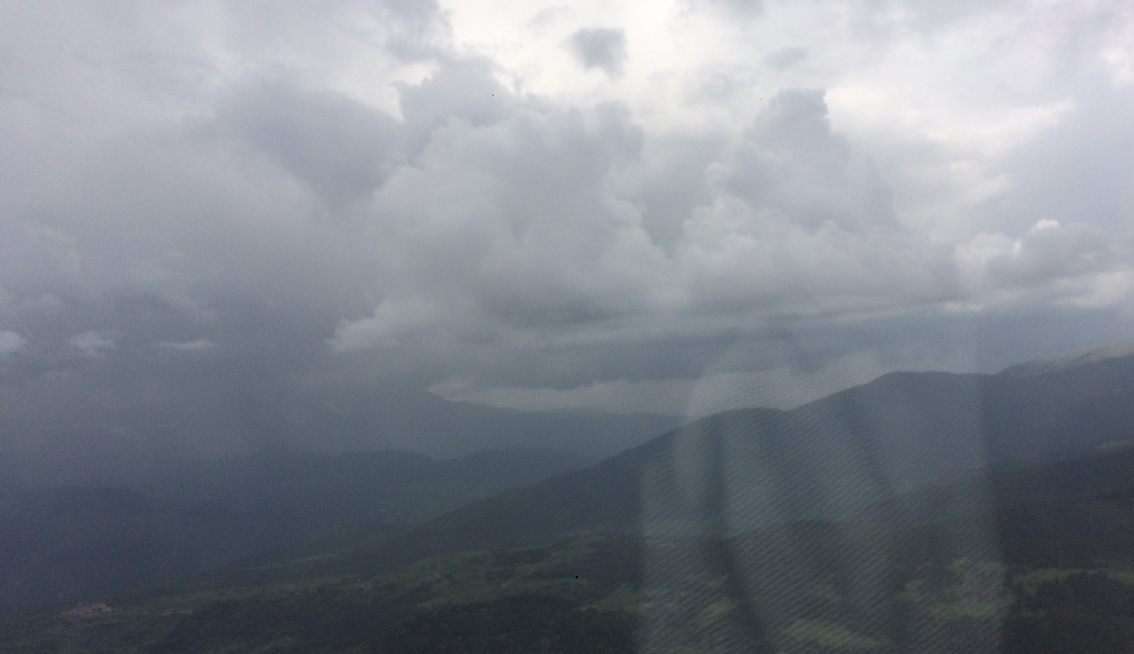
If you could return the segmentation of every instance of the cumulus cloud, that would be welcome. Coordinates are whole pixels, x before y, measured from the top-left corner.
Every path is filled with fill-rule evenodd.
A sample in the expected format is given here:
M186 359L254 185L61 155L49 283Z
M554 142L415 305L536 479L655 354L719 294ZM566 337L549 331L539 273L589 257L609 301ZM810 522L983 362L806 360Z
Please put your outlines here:
M611 170L636 157L641 145L641 134L618 106L602 106L587 111L519 101L500 91L501 104L515 103L510 111L473 120L458 118L436 128L417 162L400 168L374 196L375 245L389 282L375 316L341 326L333 343L337 349L360 346L364 332L379 340L409 328L444 327L459 331L482 317L492 324L523 328L591 321L623 314L647 302L649 267L665 264L641 229L639 210L607 187ZM446 95L438 93L436 103L450 102Z
M892 191L871 158L831 132L827 119L827 108L822 92L787 90L776 94L758 115L753 125L742 137L728 162L711 166L707 172L713 186L758 208L811 230L830 222L847 231L860 232L875 228L893 228L895 223Z
M1089 230L1051 231L1047 222L1014 239L999 233L952 245L903 225L897 217L892 187L870 154L832 130L822 91L788 90L773 95L734 144L697 172L707 193L699 207L695 201L667 244L650 235L648 207L625 182L643 168L642 129L619 107L564 112L546 103L503 94L497 113L435 127L419 159L400 168L375 196L376 246L387 269L385 297L371 316L342 322L329 343L338 352L385 346L431 347L444 342L474 350L496 342L523 348L566 347L586 361L576 344L600 345L635 339L645 342L667 333L699 333L716 339L716 326L744 321L892 311L904 307L951 306L968 301L997 302L997 290L1111 270L1119 261ZM482 387L471 377L433 387L440 395L502 406L559 407L573 402L598 408L598 397L623 397L627 406L647 406L641 396L669 397L692 380L642 379L642 387L616 377L594 380L598 368L581 366L574 376L554 373L564 389L506 386L516 373L481 363ZM978 256L983 243L1011 244Z
M1103 233L1084 225L1063 227L1055 220L1045 219L1036 223L1022 236L1012 241L1011 246L999 252L986 262L988 274L996 281L1003 280L1008 283L1038 283L1057 278L1071 278L1111 269L1115 263L1121 261L1119 254Z
M220 101L213 129L230 134L269 156L282 167L311 186L326 201L336 206L364 197L381 183L402 150L394 119L382 112L336 94L298 89L282 80L265 79L246 84L233 90Z
M436 130L418 163L399 169L375 196L377 246L389 268L387 296L371 317L341 324L331 345L339 351L390 342L396 334L442 329L455 338L482 339L482 329L563 329L623 320L655 321L659 315L688 316L694 323L715 312L801 310L823 299L846 306L897 303L944 296L954 292L948 252L897 228L889 188L869 158L830 132L821 92L785 91L776 96L725 158L700 172L716 199L686 216L680 237L668 251L649 236L640 204L621 194L617 180L640 162L642 134L621 107L600 107L588 113L527 103L483 126L456 121Z

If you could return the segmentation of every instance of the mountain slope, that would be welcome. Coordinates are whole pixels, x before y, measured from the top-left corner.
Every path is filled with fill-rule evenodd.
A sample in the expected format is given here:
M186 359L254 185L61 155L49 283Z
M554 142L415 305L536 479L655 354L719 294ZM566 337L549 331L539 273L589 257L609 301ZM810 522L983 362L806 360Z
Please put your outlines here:
M838 652L891 651L1103 653L1128 651L1134 629L1134 586L1128 572L1134 547L1134 493L1129 490L1065 503L1028 503L976 518L999 526L999 553L941 547L956 535L974 528L972 519L865 531L893 547L882 576L891 580L871 602L862 602L861 590L869 581L852 573L855 553L834 546L854 535L854 525L811 521L778 525L727 540L723 551L795 543L792 558L769 561L782 579L781 587L730 587L715 580L744 577L744 567L720 570L700 586L666 584L650 566L663 544L682 548L681 542L651 543L639 537L582 537L522 548L439 557L375 577L333 577L259 586L145 594L0 619L0 650L7 652L73 651L230 652L303 651L483 652L488 651L641 651L644 639L664 638L665 650L710 651L722 634L754 636L739 651L805 651ZM669 580L682 580L679 567L665 570Z
M293 556L315 542L363 533L368 547L377 547L411 524L422 522L468 502L514 486L526 484L594 462L585 457L552 451L527 449L487 451L445 461L397 451L328 456L285 451L261 457L189 462L165 470L147 486L139 489L63 487L32 490L7 489L0 497L0 614L46 602L77 601L147 585L166 583L240 560Z
M374 566L393 565L436 553L528 543L583 532L619 532L639 529L742 530L807 518L825 519L867 515L886 521L905 520L911 507L944 515L975 515L993 506L1031 499L1063 500L1111 490L1124 479L1134 479L1134 453L1115 445L1134 438L1134 356L1102 358L1031 375L957 375L941 373L895 373L789 411L761 409L734 411L707 417L593 466L470 504L404 534L371 561ZM1110 454L1050 468L1042 474L1029 474L1023 466L1097 454L1102 447ZM930 489L953 488L946 494ZM926 492L937 499L923 502Z

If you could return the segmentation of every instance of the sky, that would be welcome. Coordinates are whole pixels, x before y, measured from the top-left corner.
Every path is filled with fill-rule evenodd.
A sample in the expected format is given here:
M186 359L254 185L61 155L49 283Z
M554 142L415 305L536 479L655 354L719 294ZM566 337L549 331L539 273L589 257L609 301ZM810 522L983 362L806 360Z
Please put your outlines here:
M215 442L228 438L233 398L322 397L361 388L376 395L448 400L507 409L691 416L742 406L789 407L894 370L992 371L1023 361L1134 339L1134 7L1122 0L976 2L703 0L548 3L468 1L198 2L22 2L0 1L0 397L6 452L42 446L66 420L90 423L101 436L159 439L190 417Z

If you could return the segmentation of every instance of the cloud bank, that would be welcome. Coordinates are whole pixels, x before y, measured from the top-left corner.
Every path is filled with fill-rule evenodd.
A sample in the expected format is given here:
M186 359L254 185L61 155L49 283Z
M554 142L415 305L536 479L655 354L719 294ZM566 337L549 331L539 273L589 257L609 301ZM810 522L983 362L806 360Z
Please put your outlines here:
M1117 0L1060 6L1013 0L940 9L905 2L834 9L830 2L692 3L506 7L346 0L328 5L73 6L5 5L0 10L0 163L9 174L0 181L0 399L7 414L40 419L66 394L92 388L92 407L128 401L167 409L176 393L219 408L213 393L260 399L365 382L378 389L412 387L454 400L518 409L691 414L746 404L788 406L893 369L989 370L1021 360L1126 339L1134 312L1134 198L1127 189L1134 166L1132 11Z

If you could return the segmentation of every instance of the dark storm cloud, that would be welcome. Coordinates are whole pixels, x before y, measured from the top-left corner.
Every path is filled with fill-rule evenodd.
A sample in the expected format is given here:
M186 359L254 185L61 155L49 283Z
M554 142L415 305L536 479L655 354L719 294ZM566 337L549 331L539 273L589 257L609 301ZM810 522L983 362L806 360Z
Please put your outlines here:
M218 104L215 128L247 142L270 156L283 167L311 185L324 200L336 205L361 199L378 187L396 164L402 152L401 133L394 119L365 105L333 94L305 91L288 86L286 81L269 79L248 84L231 92Z
M626 50L626 39L624 30L612 28L584 28L575 32L569 39L569 45L583 67L588 69L593 68L599 68L605 71L608 75L615 76L621 75L627 57Z

